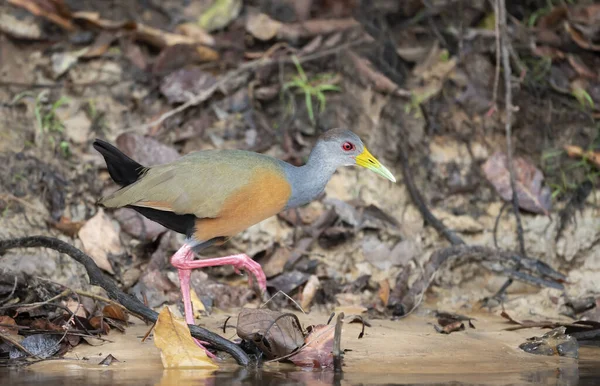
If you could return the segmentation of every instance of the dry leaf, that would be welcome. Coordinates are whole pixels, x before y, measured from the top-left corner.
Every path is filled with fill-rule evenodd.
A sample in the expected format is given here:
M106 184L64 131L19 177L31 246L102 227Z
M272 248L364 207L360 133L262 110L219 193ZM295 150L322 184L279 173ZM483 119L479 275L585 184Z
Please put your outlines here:
M305 339L305 346L300 349L297 354L294 355L289 358L295 365L303 367L325 368L333 366L333 343L335 332L335 326L331 325L318 325L313 327L312 331Z
M79 302L73 299L68 299L66 303L66 305L70 312L76 316L78 316L82 318L87 318L86 311L83 305Z
M154 343L161 351L161 358L164 368L193 368L216 369L219 367L206 355L205 351L198 347L191 335L188 327L184 320L177 319L173 316L168 307L164 307L158 317L154 330Z
M174 31L180 34L191 38L195 41L207 45L215 45L215 39L207 32L199 26L193 23L184 23L177 26Z
M545 214L548 215L551 208L551 193L549 188L542 186L544 178L542 172L533 165L521 157L515 157L513 160L517 193L520 208L535 213ZM481 167L486 177L492 184L503 200L511 202L512 198L512 192L508 167L507 155L498 151L490 157Z
M277 34L282 25L282 23L272 19L267 15L263 13L255 13L248 16L246 23L246 30L252 35L256 38L263 41L267 41L273 39Z
M311 275L308 280L302 292L301 305L302 309L306 311L312 302L317 292L320 287L320 281L316 275Z
M109 304L104 307L102 311L103 316L109 318L125 322L128 320L128 315L122 308L112 304Z
M109 324L105 322L103 316L95 316L89 319L90 326L91 325L95 330L102 330L102 333L107 334L110 332L110 328Z
M73 237L78 233L85 223L82 221L78 221L74 222L65 216L61 216L60 220L57 222L51 222L51 225L55 228L67 235Z
M224 28L237 18L242 8L243 2L240 0L215 0L208 9L203 12L198 19L198 25L208 31L212 31Z
M207 313L206 309L203 303L198 296L196 292L193 288L190 288L190 296L193 309L194 318L200 318Z
M75 12L72 17L76 20L85 21L99 28L110 30L122 30L132 32L137 39L161 49L178 45L187 45L195 47L200 60L209 61L219 60L219 53L210 47L208 47L214 44L214 40L210 35L201 32L199 28L192 28L187 25L179 26L177 31L182 33L172 33L155 28L133 21L114 21L102 19L99 13L95 12Z
M237 333L240 338L253 342L265 355L268 359L273 359L285 356L290 354L302 346L304 342L304 335L300 324L297 318L294 314L288 313L287 314L266 309L255 309L243 308L238 316Z
M109 217L104 212L101 207L96 214L90 219L86 223L80 230L78 235L83 244L85 252L90 255L96 264L102 269L112 274L115 274L108 259L108 255L119 255L123 253L118 233Z
M379 285L380 285L378 292L379 297L382 301L384 307L386 307L389 301L390 291L390 285L388 279L383 279L385 280L380 281Z
M18 335L18 330L16 327L16 323L14 319L8 316L0 316L0 335L5 334L14 335ZM15 326L14 328L9 326Z
M42 30L37 23L32 23L32 20L28 18L24 19L18 18L11 14L4 12L0 12L0 31L16 39L37 40L41 40L43 36Z

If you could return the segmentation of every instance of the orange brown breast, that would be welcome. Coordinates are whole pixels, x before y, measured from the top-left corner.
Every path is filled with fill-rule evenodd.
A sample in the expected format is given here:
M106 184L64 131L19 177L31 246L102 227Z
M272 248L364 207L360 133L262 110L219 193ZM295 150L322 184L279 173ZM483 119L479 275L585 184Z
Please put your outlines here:
M197 241L205 241L220 237L230 237L241 232L249 227L278 213L285 208L291 194L291 186L283 174L271 168L254 169L250 181L229 194L215 218L200 218L196 220L193 238Z

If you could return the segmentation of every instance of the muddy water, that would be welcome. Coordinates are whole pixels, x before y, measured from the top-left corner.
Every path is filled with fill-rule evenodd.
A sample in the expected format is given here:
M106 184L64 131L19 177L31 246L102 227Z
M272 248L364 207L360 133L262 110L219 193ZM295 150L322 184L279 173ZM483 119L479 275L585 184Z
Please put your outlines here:
M163 370L159 352L151 341L140 342L148 326L138 323L128 329L126 334L112 333L108 336L111 342L96 346L80 345L63 359L38 363L25 369L16 370L0 369L0 385L20 385L41 384L47 386L79 384L86 385L277 385L397 385L416 384L521 385L600 385L600 347L581 347L579 360L565 358L538 356L524 353L516 347L527 338L544 332L534 329L508 332L503 330L506 326L500 318L482 314L475 323L476 328L448 335L437 334L431 325L433 318L413 317L399 322L385 321L374 321L362 339L357 339L361 326L349 325L344 327L342 346L347 349L343 374L337 375L330 371L306 371L287 364L270 363L259 369L243 369L228 361L221 363L220 369L215 372L196 370ZM202 320L204 325L217 332L226 316L219 315ZM327 315L300 316L306 325L327 320ZM120 360L108 366L97 365L108 353Z

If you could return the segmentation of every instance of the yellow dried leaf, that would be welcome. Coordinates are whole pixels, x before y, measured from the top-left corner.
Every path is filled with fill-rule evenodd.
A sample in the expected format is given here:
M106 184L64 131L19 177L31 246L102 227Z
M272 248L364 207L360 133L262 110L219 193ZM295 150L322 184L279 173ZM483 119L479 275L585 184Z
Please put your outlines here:
M206 310L204 305L193 288L190 288L190 293L191 301L193 308L194 317L199 318L206 314Z
M218 367L206 354L202 349L197 346L192 337L185 321L175 318L170 311L168 307L164 307L160 313L154 331L154 343L161 351L161 358L164 368L192 368L217 369Z

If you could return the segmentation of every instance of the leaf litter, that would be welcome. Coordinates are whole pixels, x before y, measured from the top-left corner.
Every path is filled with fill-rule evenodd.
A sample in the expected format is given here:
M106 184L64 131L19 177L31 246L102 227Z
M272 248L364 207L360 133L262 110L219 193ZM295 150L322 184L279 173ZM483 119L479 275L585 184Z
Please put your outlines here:
M334 254L347 248L361 249L366 260L358 263L384 271L403 267L408 271L412 264L420 264L419 255L423 252L418 238L407 237L395 228L398 224L391 224L386 217L389 208L380 208L373 205L372 217L364 214L368 212L364 204L348 200L339 205L326 203L334 208L323 216L333 214L331 222L315 226L317 216L301 220L289 218L285 220L295 227L307 224L310 229L301 231L301 242L297 242L295 233L293 243L288 239L279 242L279 253L273 257L273 248L263 249L267 259L274 258L269 277L274 287L297 295L306 308L312 303L322 304L326 300L336 299L343 282L352 282L354 273L340 272L338 276L329 266L311 257L325 249ZM74 13L60 8L62 1L16 0L12 2L31 11L69 30L71 22L78 26L94 25L102 31L93 43L89 42L84 50L89 53L91 59L105 55L116 40L111 39L120 33L159 49L165 61L173 56L174 47L196 50L201 62L225 58L224 63L234 57L233 50L212 49L215 39L195 24L178 25L172 32L133 21L115 21L103 19L98 12ZM298 20L302 23L290 23L265 15L258 19L246 18L245 23L232 23L239 11L238 6L240 2L220 2L202 14L202 23L209 29L231 27L215 35L219 41L223 37L238 36L240 26L244 24L248 32L260 40L287 40L289 45L276 52L298 52L302 54L315 51L346 38L342 33L358 25L354 19L321 19L305 20L311 16L310 6ZM423 52L416 61L415 73L422 84L412 89L413 102L433 104L448 80L456 80L455 69L458 65L453 57L428 42L426 49L419 47ZM195 94L207 87L202 82L206 75L214 76L212 71L200 73L197 66L173 66L164 74L153 73L159 78L160 85L173 86L169 92L162 92L169 104L188 102L190 93ZM544 176L530 163L522 173L527 175L519 181L518 192L523 209L537 213L548 214L551 208L546 188L537 189ZM593 7L565 9L557 13L559 18L567 18L568 26L565 30L580 47L585 40L588 49L594 49L593 20L597 10ZM346 296L348 306L371 311L385 309L391 295L389 280L370 279L371 275L366 275L373 283L362 286L360 290L372 293L370 300L378 302L375 306L359 296ZM163 227L148 231L148 225L129 221L120 213L114 214L124 230L135 239L130 245L135 245L139 241L153 243L163 233ZM70 299L67 308L78 311L77 320L90 317L89 322L94 328L108 332L110 323L123 322L120 317L85 315L85 310L71 307L75 301ZM148 136L132 140L141 142L155 135L162 141L171 141L173 132L179 129L178 125L188 117L166 122L164 128L158 127L150 131ZM65 51L66 61L59 66L61 76L67 76L74 66L85 66L83 59L86 54L74 55L81 51ZM87 250L108 273L115 274L107 256L114 254L99 252L99 257L90 251L90 236L84 233L80 238ZM510 198L510 190L506 192L506 169L488 177L505 201ZM300 150L305 150L307 142L299 133L285 134L291 141L292 147L285 150L300 160ZM589 77L592 66L578 58L569 58L568 63L580 77ZM226 131L210 138L215 147L223 146L231 132ZM165 296L155 301L160 304L173 300L166 295L175 291L177 286L165 285ZM138 271L143 270L146 256L141 253L133 257ZM66 233L77 233L84 220L77 223L65 225ZM576 79L566 86L586 90L590 85ZM251 53L267 59L274 51L245 52L247 59ZM355 255L354 251L347 253L348 265L353 266ZM129 251L129 236L123 234L122 246ZM143 152L151 157L159 153L155 146L149 151ZM404 90L389 88L388 93L402 95ZM167 153L178 156L179 152L171 145ZM163 261L167 258L168 248L160 253ZM485 226L478 223L477 232L484 232ZM140 99L133 103L145 104L151 100ZM195 303L202 303L194 290ZM390 81L381 83L392 87L395 83ZM181 76L191 68L191 76ZM464 208L453 208L452 212L461 212ZM308 42L297 40L317 37ZM149 69L148 62L139 69ZM390 80L386 75L376 73L386 80ZM279 32L287 27L291 27L288 32ZM111 136L118 134L109 131L105 134ZM365 64L365 59L353 54ZM167 273L160 277L168 281ZM95 223L96 219L92 217L88 222ZM182 141L184 150L188 141ZM542 28L559 28L539 25ZM256 79L260 87L262 79ZM121 279L117 269L116 278ZM263 330L269 336L270 330ZM458 229L467 233L468 229ZM72 63L73 55L77 61ZM176 140L178 150L180 143ZM461 321L456 320L447 325ZM371 77L372 82L379 84ZM59 217L66 220L70 217ZM388 216L393 219L398 216Z

